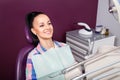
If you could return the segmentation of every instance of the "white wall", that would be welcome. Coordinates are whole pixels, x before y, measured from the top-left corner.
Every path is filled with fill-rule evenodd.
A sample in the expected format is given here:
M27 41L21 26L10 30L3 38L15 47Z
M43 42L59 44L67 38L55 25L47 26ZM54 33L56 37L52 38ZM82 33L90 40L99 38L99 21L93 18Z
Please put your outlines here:
M98 2L98 6L97 19L96 25L102 25L108 28L109 28L110 32L116 36L116 38L115 45L119 46L120 44L120 23L117 22L113 16L113 15L108 12L109 5L108 4L109 0L99 0Z

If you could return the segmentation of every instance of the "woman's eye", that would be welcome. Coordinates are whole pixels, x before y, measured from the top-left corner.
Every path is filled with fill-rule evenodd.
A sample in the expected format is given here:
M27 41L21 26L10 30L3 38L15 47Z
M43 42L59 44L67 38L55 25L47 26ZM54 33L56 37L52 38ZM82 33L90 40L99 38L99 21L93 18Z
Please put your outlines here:
M44 27L44 25L40 25L40 27Z
M51 21L50 23L47 24L50 25L51 25Z

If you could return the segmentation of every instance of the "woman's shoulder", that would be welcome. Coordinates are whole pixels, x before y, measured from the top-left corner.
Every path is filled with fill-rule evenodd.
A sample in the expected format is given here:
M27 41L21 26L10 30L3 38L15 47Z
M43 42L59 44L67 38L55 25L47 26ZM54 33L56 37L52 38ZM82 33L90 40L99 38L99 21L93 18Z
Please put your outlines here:
M30 58L37 53L36 48L36 47L32 49L28 54L28 58Z

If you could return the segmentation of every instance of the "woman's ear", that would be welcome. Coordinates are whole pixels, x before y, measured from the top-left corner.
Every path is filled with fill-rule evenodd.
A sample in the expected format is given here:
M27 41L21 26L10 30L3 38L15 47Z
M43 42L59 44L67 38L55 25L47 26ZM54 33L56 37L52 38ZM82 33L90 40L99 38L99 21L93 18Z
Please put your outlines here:
M31 28L31 32L35 35L36 35L36 30L35 32L34 28Z

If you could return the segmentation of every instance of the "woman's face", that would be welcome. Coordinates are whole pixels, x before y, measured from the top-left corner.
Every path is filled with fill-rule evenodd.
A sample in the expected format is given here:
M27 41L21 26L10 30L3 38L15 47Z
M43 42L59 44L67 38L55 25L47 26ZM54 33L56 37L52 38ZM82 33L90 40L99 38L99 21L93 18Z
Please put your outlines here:
M33 33L34 34L38 37L39 41L41 39L51 39L53 35L53 27L50 20L48 16L44 14L39 14L41 15L36 16L33 21L33 28L31 30Z

